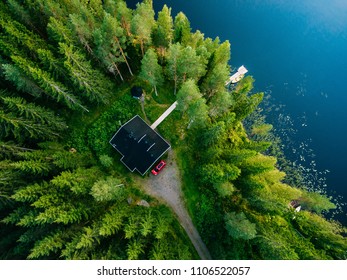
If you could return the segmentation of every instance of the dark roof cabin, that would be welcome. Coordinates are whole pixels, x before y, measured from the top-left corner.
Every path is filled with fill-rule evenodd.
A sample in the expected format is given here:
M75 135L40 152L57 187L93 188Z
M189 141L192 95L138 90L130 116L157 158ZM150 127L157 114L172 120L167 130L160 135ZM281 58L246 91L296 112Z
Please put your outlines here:
M140 99L143 93L142 92L142 88L137 86L135 86L131 88L131 93L132 97L137 98L135 99Z
M140 117L136 115L119 129L109 142L122 156L121 160L126 167L132 172L136 169L140 173L144 175L150 168L171 146L155 131Z

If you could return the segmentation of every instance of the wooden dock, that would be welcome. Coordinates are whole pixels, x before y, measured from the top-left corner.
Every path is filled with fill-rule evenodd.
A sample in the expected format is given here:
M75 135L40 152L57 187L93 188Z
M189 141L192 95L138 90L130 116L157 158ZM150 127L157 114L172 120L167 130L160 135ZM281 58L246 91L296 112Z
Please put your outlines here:
M225 85L228 85L230 83L236 83L240 81L248 71L243 65L240 67L239 67L237 72L230 77L227 81Z
M176 101L159 117L151 126L151 128L154 130L168 115L175 109L177 105L177 101Z

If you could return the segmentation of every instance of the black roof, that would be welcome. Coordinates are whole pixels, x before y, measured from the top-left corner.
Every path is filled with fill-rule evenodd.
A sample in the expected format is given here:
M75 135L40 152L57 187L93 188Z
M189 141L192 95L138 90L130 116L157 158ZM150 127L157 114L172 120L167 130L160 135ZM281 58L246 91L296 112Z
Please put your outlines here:
M142 88L137 86L134 86L133 88L132 86L131 93L133 97L137 97L138 98L142 96Z
M129 170L133 172L136 168L143 176L150 168L171 146L155 131L140 117L136 115L119 129L109 142L122 156L121 161L126 165Z

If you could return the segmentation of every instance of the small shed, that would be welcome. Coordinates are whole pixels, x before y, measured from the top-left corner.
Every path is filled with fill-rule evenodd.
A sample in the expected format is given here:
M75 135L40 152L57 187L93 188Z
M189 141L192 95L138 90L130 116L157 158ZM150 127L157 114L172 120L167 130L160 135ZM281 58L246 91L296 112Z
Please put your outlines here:
M137 86L133 86L135 87L132 87L131 92L132 97L138 99L140 99L142 97L143 93L142 88Z

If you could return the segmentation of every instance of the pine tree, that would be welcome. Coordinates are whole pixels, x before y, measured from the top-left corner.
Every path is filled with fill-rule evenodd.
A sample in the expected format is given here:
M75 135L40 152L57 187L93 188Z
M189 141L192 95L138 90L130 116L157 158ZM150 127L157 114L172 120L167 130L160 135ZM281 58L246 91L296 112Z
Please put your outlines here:
M242 162L242 168L244 173L247 174L257 174L268 171L273 170L276 163L276 158L268 156L258 153L256 156L248 158Z
M35 201L39 198L39 196L43 194L47 188L47 184L39 185L41 184L36 183L36 184L25 186L27 187L17 190L16 192L13 196L12 194L12 198L18 202L29 202L31 203Z
M95 29L95 24L94 19L88 12L86 13L70 14L69 17L75 34L82 46L86 49L88 53L93 53L93 50L91 44L93 36L93 33ZM85 10L85 8L82 4L83 10Z
M167 61L166 71L169 79L174 81L175 87L175 94L177 88L179 84L189 79L193 79L197 82L201 76L205 75L205 66L196 54L195 50L189 46L184 48L179 44L174 44L170 46L166 59Z
M207 54L207 50L206 48L206 53L204 53L204 48L203 50L204 44L204 34L200 32L202 31L197 30L195 33L191 33L191 36L189 41L187 44L187 46L189 46L196 50L196 51L200 56L201 54L201 59L206 60L205 65L207 62L207 57L211 56L209 55L211 54Z
M208 108L203 98L201 98L190 104L187 110L187 115L189 119L189 121L188 128L195 127L204 127L208 118Z
M167 249L166 243L157 241L157 242L154 243L152 251L150 253L150 259L153 260L165 260L166 258L166 254L168 251L168 247ZM171 258L170 258L168 259L173 259ZM164 247L163 245L164 243Z
M97 232L93 229L89 227L84 227L83 230L84 231L82 235L80 237L79 241L76 245L76 249L91 249L94 247L95 243L100 243Z
M11 165L16 169L28 174L39 175L46 175L50 171L52 167L50 163L42 160L28 160L24 161L17 161L12 163Z
M41 19L42 17L45 21L45 25L47 24L47 20L51 17L58 18L56 19L63 20L67 20L66 16L70 13L77 12L78 10L72 8L76 6L75 3L80 0L61 0L57 1L53 0L44 0L46 1L38 0L32 0L28 1L25 1L27 7L28 5L31 9L30 10L34 11L36 15L36 13L40 13Z
M230 44L228 40L218 45L218 46L213 54L213 66L217 66L218 64L227 65L230 59Z
M204 131L199 139L202 147L207 148L213 146L221 145L226 139L227 135L226 127L224 121L219 121L221 122L214 123L210 126Z
M130 65L129 65L125 50L126 46L126 38L124 33L124 29L120 25L116 18L112 17L109 13L105 13L104 18L102 24L100 28L94 32L94 41L97 48L96 50L96 54L100 60L104 62L104 64L109 68L112 64L122 79L122 76L117 66L118 63L125 62L130 74L133 75Z
M169 231L170 227L170 223L172 222L172 217L167 211L163 210L164 211L160 211L155 221L155 225L153 229L155 238L160 239L164 238Z
M133 11L127 7L127 5L125 1L121 0L105 0L104 3L104 8L106 12L110 14L117 19L123 29L124 29L127 36L130 39L132 35L131 32L131 23Z
M13 205L13 200L11 196L17 188L23 185L24 181L21 175L18 171L11 166L11 162L8 160L4 160L0 161L0 210L2 211L9 207L9 209L12 209ZM0 144L1 146L1 141Z
M122 81L124 80L121 72L119 68L120 63L124 62L124 56L121 55L120 46L114 38L115 37L122 36L122 29L118 25L117 21L108 14L105 15L103 22L100 28L96 30L93 34L94 39L94 43L96 47L95 54L97 57L108 70L110 72L114 74L116 71Z
M50 181L52 185L59 189L60 188L65 189L69 189L73 193L80 196L89 194L91 190L93 185L98 178L101 174L99 169L97 167L91 168L84 168L80 167L73 171L65 170L61 174L55 177Z
M18 153L19 158L25 160L43 160L48 162L54 165L54 171L63 170L72 170L77 168L77 172L79 167L89 167L92 161L90 159L90 154L86 153L72 152L65 149L62 145L57 142L42 142L37 144L37 149L33 150L27 149L22 152ZM80 180L80 177L84 178L86 181L89 177L87 172L94 172L90 174L94 175L99 173L97 168L91 170L85 171L87 173L83 173L83 169L82 170L82 174L77 173L73 174L71 179ZM82 183L78 184L82 186Z
M103 4L103 0L89 0L87 3L87 5L88 9L93 16L96 20L97 21L101 21L103 17L104 13Z
M46 204L44 200L50 200L49 195L41 197L38 201L34 202L33 206L40 208L44 207L44 211L39 213L35 218L35 222L39 224L52 224L50 223L65 224L63 225L78 223L87 218L91 211L85 203L72 201L64 202L62 198L60 198L59 202L51 205L50 204Z
M156 54L152 49L148 49L146 53L141 62L141 71L139 75L139 77L146 81L152 86L154 87L155 93L157 95L158 95L157 90L157 86L161 86L162 85L164 80L163 78L162 69L160 65L158 63L158 59Z
M136 39L136 43L140 45L142 56L144 56L147 46L151 44L152 40L151 37L152 31L155 25L154 15L155 15L152 4L152 1L146 1L137 4L135 12L131 22L131 27L132 33Z
M177 72L180 79L183 83L186 79L192 79L196 81L196 82L206 73L205 66L196 54L196 52L192 47L188 46L188 47L183 48L179 56L178 55L177 66Z
M4 141L0 141L0 159L11 158L19 155L23 152L30 151L34 151L33 149L27 148L23 146L18 145L18 143L14 143L13 141L9 141L5 142Z

